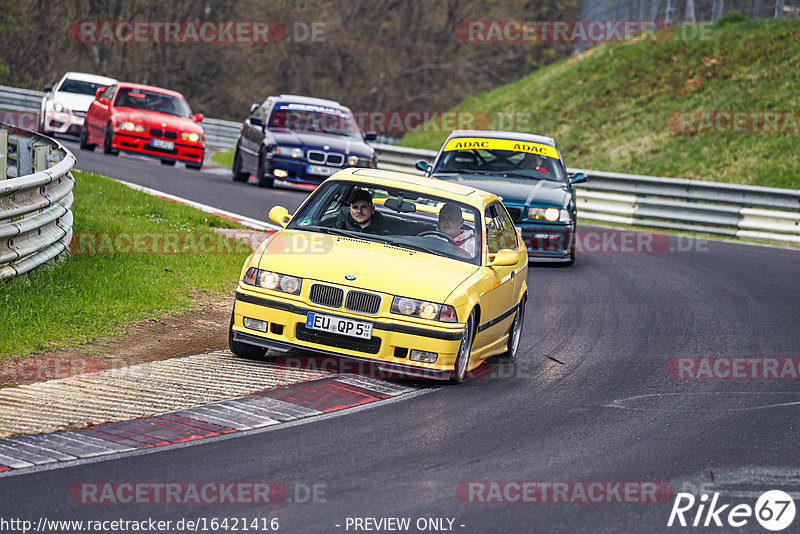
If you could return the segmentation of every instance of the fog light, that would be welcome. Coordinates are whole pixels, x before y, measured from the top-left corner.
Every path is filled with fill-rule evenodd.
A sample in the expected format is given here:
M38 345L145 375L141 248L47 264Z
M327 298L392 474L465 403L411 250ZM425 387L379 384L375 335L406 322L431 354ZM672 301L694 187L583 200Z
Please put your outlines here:
M435 363L438 358L438 354L436 353L429 352L412 349L410 350L409 359L413 361L417 361L423 363Z
M274 176L278 177L279 178L284 178L288 176L288 172L282 169L274 169L273 172Z
M243 318L243 323L246 328L256 330L263 332L267 332L268 326L268 322L258 320L246 317Z

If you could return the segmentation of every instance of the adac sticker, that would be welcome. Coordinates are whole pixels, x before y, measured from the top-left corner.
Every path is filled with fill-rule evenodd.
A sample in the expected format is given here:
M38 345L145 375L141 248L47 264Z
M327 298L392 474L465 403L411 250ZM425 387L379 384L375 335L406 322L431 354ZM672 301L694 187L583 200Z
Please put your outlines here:
M556 159L560 159L557 151L553 146L538 143L518 141L503 139L463 137L465 138L453 138L448 141L442 151L450 151L472 149L503 150L532 153Z

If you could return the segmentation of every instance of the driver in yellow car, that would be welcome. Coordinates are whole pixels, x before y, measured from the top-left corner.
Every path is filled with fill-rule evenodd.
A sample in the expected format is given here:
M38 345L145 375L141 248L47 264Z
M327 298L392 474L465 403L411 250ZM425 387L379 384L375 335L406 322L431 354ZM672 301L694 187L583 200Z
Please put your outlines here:
M463 229L464 222L461 209L456 204L446 203L441 208L439 214L438 229L443 233L452 238L456 246L468 254L474 255L476 248L476 241L474 232L470 229Z

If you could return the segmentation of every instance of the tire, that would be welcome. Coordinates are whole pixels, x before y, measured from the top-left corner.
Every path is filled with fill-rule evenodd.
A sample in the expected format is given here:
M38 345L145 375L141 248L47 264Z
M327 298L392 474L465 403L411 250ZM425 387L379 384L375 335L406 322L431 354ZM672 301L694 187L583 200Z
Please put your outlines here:
M517 312L510 328L507 348L506 352L501 356L511 361L516 361L517 357L522 330L524 323L524 319L526 298L524 296L520 301Z
M161 159L160 161L162 165L170 166L174 166L176 163L176 161L175 160L165 159Z
M576 258L577 247L576 245L578 237L577 228L577 224L573 232L573 242L572 246L570 250L570 255L568 260L566 263L567 266L571 266L574 265Z
M87 139L88 134L85 126L82 130L80 137L80 148L84 150L92 151L96 148L96 144L88 144Z
M463 383L467 376L467 370L471 352L471 348L474 340L476 316L473 309L470 315L465 326L454 367L454 374L450 381L451 383L458 384Z
M228 344L232 353L239 357L247 359L263 359L266 355L267 349L234 340L234 333L232 328L233 324L233 311L232 311L229 329Z
M274 178L270 177L265 177L266 171L266 155L262 149L259 154L258 167L257 174L258 182L258 186L261 187L272 188L274 185Z
M114 134L113 133L113 127L110 122L106 127L103 146L103 151L105 154L116 155L119 153L119 150L112 147Z
M232 167L232 177L233 181L238 182L247 182L249 177L249 173L242 171L241 153L238 148L235 151L233 164Z

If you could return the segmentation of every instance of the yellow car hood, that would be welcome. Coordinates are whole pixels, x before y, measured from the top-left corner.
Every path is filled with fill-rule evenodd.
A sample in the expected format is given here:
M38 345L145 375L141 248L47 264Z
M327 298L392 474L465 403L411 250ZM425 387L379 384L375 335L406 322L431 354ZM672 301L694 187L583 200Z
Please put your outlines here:
M464 262L376 242L304 231L281 230L261 245L256 253L258 268L304 278L330 282L336 284L438 302L443 302L451 292L469 276L477 270L478 266ZM354 276L355 280L347 280L344 276Z

